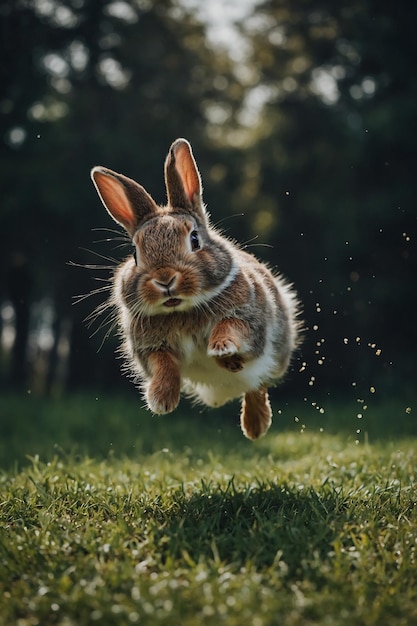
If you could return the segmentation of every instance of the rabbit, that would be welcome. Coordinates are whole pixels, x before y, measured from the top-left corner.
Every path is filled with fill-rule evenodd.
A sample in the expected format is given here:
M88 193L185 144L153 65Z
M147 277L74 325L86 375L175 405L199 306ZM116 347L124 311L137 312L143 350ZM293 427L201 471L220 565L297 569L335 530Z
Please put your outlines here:
M143 187L130 178L100 166L92 168L91 177L101 200L113 219L125 229L136 252L119 265L114 272L110 300L115 307L123 344L122 349L127 365L143 392L148 409L156 414L170 413L178 406L181 392L211 407L218 407L235 398L242 397L240 420L243 434L253 441L265 434L271 424L272 413L267 388L284 376L300 338L299 306L296 294L290 284L214 228L202 200L202 182L189 142L181 137L172 143L165 161L165 179L168 203L159 207Z

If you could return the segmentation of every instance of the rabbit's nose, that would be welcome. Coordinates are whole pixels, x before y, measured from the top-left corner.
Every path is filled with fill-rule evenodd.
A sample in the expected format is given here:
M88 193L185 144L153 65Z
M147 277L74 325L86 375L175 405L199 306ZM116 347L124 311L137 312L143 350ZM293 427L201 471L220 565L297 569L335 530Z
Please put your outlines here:
M164 277L158 277L158 279L152 279L153 284L161 290L165 292L168 292L174 288L178 278L177 274L172 275L174 276Z

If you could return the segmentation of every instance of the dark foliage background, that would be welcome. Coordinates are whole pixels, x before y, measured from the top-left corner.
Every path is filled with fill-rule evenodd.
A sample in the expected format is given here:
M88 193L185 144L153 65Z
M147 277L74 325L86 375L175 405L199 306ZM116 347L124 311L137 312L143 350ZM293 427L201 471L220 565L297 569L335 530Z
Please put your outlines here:
M248 5L231 32L228 48L213 39L217 29L203 20L197 4L157 0L2 0L0 7L1 56L0 135L0 220L1 386L46 394L67 390L128 388L113 353L118 341L112 336L102 344L107 328L88 328L84 319L105 297L99 294L74 305L74 297L102 286L112 269L84 269L70 264L111 266L129 252L120 242L88 179L92 165L103 164L139 180L159 202L165 202L162 171L165 154L172 140L181 135L191 140L204 181L205 198L214 219L231 236L248 245L250 250L276 267L295 283L304 307L305 341L284 387L286 394L339 394L400 393L415 386L416 323L416 218L415 190L417 118L414 27L417 7L404 0L347 0L338 4L327 0L275 0Z

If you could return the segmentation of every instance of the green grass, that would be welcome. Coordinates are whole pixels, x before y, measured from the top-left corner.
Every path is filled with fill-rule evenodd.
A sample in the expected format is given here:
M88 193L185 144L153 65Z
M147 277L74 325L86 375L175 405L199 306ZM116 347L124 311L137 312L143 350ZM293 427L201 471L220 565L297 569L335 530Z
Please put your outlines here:
M413 412L406 411L409 402L363 408L363 403L326 407L325 413L307 403L283 406L268 436L253 444L243 438L236 422L236 405L214 412L196 413L194 420L181 414L155 418L137 407L139 402L79 397L50 402L10 396L2 400L0 457L3 470L0 476L0 624L23 626L58 624L64 626L144 624L151 626L212 626L385 625L396 626L417 624L417 455Z

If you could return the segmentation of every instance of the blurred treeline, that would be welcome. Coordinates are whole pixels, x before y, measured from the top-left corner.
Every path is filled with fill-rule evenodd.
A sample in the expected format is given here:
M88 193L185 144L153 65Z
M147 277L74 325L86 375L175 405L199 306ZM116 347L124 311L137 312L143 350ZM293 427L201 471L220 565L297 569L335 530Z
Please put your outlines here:
M89 180L89 169L99 163L138 179L160 204L164 202L163 161L171 141L182 135L191 141L203 177L205 198L214 221L225 231L285 274L296 286L303 304L306 336L285 388L303 395L312 387L343 392L353 385L390 389L415 380L416 328L416 190L417 84L415 44L416 3L384 0L275 0L243 4L236 1L237 21L225 40L216 39L222 16L233 3L215 3L214 23L203 19L213 3L171 0L2 0L0 4L1 35L0 154L1 205L0 220L1 385L44 393L85 387L110 389L125 384L114 352L118 338L106 336L105 316L89 329L84 318L105 299L106 291L74 304L74 297L105 285L115 261L131 251L121 243ZM76 265L105 266L94 270Z

